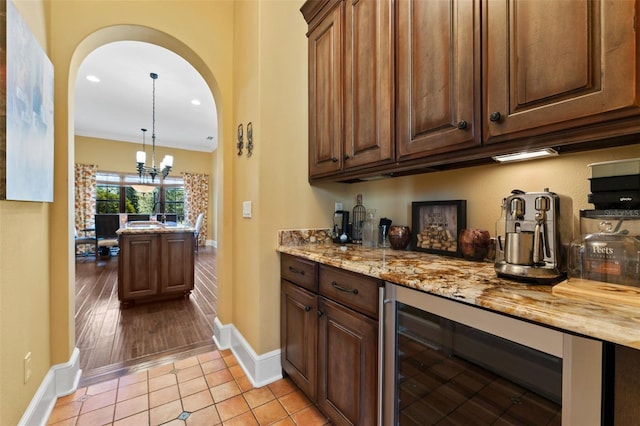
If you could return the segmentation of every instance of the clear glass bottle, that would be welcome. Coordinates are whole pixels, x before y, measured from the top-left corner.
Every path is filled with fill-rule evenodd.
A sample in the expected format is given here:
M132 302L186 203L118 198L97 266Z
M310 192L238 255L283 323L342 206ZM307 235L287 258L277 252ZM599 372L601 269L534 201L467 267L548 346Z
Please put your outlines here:
M376 220L376 209L368 209L366 212L366 217L363 225L362 232L362 245L366 247L378 247L379 229L379 225Z
M505 238L506 238L505 232L506 226L506 198L503 198L502 201L499 219L496 221L495 238L495 261L496 263L504 261Z

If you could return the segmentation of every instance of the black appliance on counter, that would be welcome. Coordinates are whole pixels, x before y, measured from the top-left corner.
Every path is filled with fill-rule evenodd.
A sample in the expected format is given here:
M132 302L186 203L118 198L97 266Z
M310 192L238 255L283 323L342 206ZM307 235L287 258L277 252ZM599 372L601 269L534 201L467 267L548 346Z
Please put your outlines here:
M596 210L613 209L636 209L640 208L640 158L595 163L589 164L591 171L590 186L591 192L588 196L588 202L594 205Z
M334 243L340 243L345 244L351 241L351 233L349 227L349 211L343 210L338 210L334 212L333 239Z
M571 244L569 278L639 287L640 283L640 158L636 158L588 164L591 170L590 187L591 191L587 200L595 206L594 210L580 210L580 225L581 237Z

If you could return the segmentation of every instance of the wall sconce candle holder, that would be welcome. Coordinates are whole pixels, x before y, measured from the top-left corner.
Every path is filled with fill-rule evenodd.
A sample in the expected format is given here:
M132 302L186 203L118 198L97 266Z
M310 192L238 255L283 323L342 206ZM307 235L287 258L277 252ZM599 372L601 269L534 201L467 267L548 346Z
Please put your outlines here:
M238 151L237 155L240 156L242 155L243 147L244 147L243 136L243 125L239 124L237 132L237 137L238 139L237 146Z
M252 126L252 121L247 124L247 157L251 157L253 148Z

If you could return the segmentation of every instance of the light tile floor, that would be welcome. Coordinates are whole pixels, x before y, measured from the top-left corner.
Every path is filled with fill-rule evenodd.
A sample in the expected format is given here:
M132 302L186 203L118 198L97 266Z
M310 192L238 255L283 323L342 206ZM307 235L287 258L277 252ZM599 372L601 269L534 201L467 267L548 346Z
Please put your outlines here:
M211 352L137 372L132 374L79 389L75 393L58 399L49 419L48 425L64 426L101 425L126 426L185 425L189 426L210 425L271 425L286 426L299 425L310 426L331 424L289 379L283 379L261 388L254 388L231 352L226 350Z

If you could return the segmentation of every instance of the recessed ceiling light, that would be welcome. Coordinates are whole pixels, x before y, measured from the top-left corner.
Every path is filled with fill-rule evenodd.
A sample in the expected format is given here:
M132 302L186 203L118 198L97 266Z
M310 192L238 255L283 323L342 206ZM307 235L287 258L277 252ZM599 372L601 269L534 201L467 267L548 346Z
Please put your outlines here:
M194 99L190 102L194 105L196 105L196 106L201 104L199 100L195 99Z
M97 76L93 75L89 75L85 77L88 81L96 83L100 82L100 80Z

